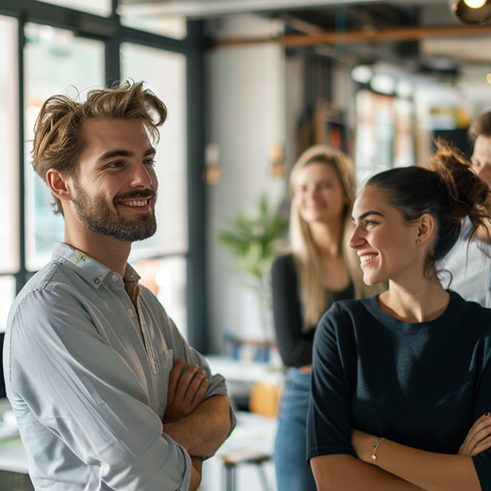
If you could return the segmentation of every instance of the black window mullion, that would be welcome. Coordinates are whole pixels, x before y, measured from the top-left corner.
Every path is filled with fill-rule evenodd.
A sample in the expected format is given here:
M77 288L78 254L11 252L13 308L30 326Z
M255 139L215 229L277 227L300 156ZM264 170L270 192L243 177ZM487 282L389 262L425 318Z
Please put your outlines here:
M111 87L113 84L121 79L121 66L120 47L120 43L119 39L110 39L105 42L105 83L107 87Z
M188 54L187 61L187 141L188 162L187 185L188 223L188 242L189 251L187 267L187 294L186 303L188 323L188 340L191 345L200 352L207 353L209 348L209 335L206 290L206 188L203 180L204 158L204 56L202 41L203 22L199 21L188 22L188 38L193 47Z
M29 274L26 267L26 232L25 228L26 224L25 216L26 212L25 201L25 169L26 165L25 158L25 101L24 97L25 79L24 55L25 37L24 33L25 19L24 15L18 18L18 79L18 112L19 162L18 164L19 168L18 180L19 198L18 204L19 208L19 241L20 269L16 277L16 289L18 293L27 281Z

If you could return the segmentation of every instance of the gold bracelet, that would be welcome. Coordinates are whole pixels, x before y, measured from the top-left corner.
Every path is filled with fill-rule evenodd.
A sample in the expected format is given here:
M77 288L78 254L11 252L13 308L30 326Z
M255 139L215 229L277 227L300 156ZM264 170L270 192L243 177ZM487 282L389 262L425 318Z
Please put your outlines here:
M373 445L373 450L372 457L371 455L374 464L376 464L377 457L376 454L377 449L380 444L386 438L378 438Z

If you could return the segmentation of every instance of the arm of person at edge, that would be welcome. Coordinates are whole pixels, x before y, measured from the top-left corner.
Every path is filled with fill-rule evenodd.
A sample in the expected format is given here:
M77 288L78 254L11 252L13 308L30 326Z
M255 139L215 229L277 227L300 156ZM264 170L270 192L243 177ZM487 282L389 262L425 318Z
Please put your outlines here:
M381 441L377 447L375 462L373 459L374 445L378 440L376 436L357 430L353 430L352 435L353 446L359 459L366 464L374 465L390 473L427 490L473 490L480 491L481 487L471 457L488 449L491 445L491 417L487 413L477 420L469 432L457 455L440 454L416 449L385 439Z
M312 352L313 342L312 338L304 335L302 318L297 286L298 284L293 258L287 254L279 257L274 261L271 271L272 303L274 318L274 324L278 349L285 366L298 368L312 365Z

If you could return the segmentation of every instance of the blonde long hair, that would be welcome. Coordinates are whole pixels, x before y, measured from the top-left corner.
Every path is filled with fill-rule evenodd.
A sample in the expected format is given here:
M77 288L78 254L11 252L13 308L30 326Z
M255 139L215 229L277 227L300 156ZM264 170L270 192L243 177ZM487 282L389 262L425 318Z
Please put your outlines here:
M302 307L304 330L308 330L317 324L322 315L332 302L332 295L327 295L323 286L321 272L321 259L319 250L313 240L309 226L300 216L294 196L299 173L308 165L314 163L320 163L333 166L336 170L341 182L345 194L349 201L343 211L343 230L341 236L341 252L354 287L356 298L363 298L375 293L374 289L363 283L360 265L355 251L348 247L348 240L353 229L351 217L352 207L355 197L355 186L354 167L350 158L343 153L324 145L316 145L308 149L299 157L290 174L290 184L291 206L289 231L290 249L294 258L299 280L300 298Z

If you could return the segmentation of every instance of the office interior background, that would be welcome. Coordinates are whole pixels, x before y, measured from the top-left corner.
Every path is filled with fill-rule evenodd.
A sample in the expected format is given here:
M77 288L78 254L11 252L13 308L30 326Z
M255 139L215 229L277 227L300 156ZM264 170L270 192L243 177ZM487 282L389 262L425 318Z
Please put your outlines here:
M270 206L283 205L283 214L288 215L288 173L299 153L313 143L326 143L349 153L354 158L358 180L395 165L426 164L434 136L444 136L470 155L466 131L472 117L491 107L491 28L485 24L463 24L451 13L448 0L336 1L322 0L119 0L0 0L0 134L2 189L0 196L0 331L4 331L11 302L30 276L50 259L53 241L63 240L63 218L52 214L50 192L29 166L33 125L43 101L55 92L75 95L128 78L143 81L168 105L169 118L162 130L156 162L160 185L157 213L159 228L155 237L135 245L131 258L145 285L153 290L190 343L200 351L246 359L261 359L261 347L274 345L271 321L233 255L216 240L218 235L228 228L240 209L251 218L258 214L258 200L265 195Z

